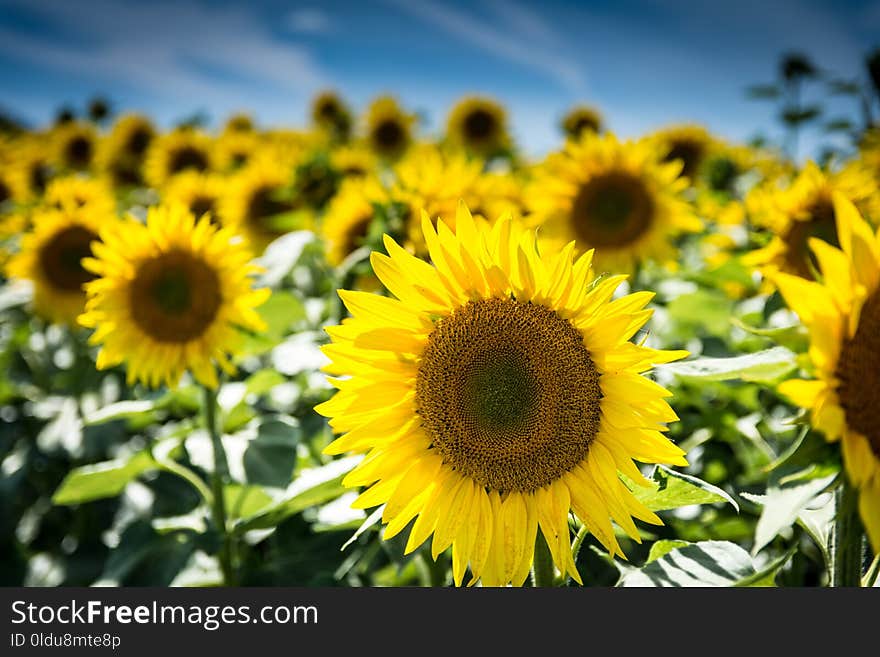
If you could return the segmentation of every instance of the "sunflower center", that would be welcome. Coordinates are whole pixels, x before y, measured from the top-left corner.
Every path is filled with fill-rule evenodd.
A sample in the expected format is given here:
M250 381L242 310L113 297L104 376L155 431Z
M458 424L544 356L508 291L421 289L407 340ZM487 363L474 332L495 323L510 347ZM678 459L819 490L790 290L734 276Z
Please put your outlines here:
M416 380L416 405L426 433L447 464L491 490L531 492L558 479L584 459L598 430L600 414L599 374L578 330L548 307L513 300L496 298L471 301L437 323L427 342Z
M143 127L138 129L134 130L128 140L126 150L138 159L144 154L152 139L152 133Z
M193 169L199 171L205 171L208 167L208 163L206 155L200 150L193 147L187 146L174 151L169 161L169 172L173 174L178 173L186 169Z
M464 120L464 131L468 139L472 141L478 142L486 140L493 134L495 127L495 119L491 113L483 109L475 109L466 116Z
M67 145L66 150L66 159L69 165L75 168L85 168L91 162L93 148L91 140L83 136L74 137Z
M0 204L4 203L11 198L11 193L9 187L2 181L0 181Z
M841 381L838 394L845 412L846 424L867 438L875 455L880 459L880 290L876 290L867 300L862 309L857 330L853 337L843 342L835 376Z
M157 341L168 343L184 343L200 337L213 322L222 301L219 278L213 268L192 254L181 250L174 250L146 261L139 267L130 288L130 306L133 319L144 332Z
M83 284L95 278L95 275L87 271L81 264L81 260L92 255L90 243L99 238L95 233L81 226L73 225L60 231L44 244L39 253L40 268L48 282L55 288L67 292L80 292Z
M598 122L594 117L586 116L581 116L575 121L571 131L574 136L578 136L585 132L598 132L599 126Z
M248 204L247 215L248 222L259 230L269 233L279 235L283 232L272 226L271 218L280 214L291 211L294 207L292 203L279 200L275 198L280 190L273 186L263 186L254 191Z
M197 219L209 212L213 222L213 220L215 213L215 201L214 197L197 195L190 201L190 210Z
M351 253L361 246L368 234L372 218L370 214L359 219L350 226L346 232L344 240L344 245L345 253Z
M643 182L630 174L621 172L612 172L594 177L582 186L574 200L572 211L572 220L577 237L589 245L599 247L621 247L636 241L650 226L653 220L654 208L653 202Z
M403 145L404 139L404 132L399 122L390 118L378 124L374 131L374 137L376 142L383 151L393 151L397 150Z
M815 237L837 247L839 243L837 234L835 212L830 199L823 198L818 200L809 207L806 220L794 220L784 238L787 247L786 254L787 264L790 270L800 276L809 280L814 278L813 270L818 269L818 263L808 244L810 238Z
M734 185L739 174L739 169L734 161L725 157L721 157L712 160L707 167L707 178L710 186L714 191L729 192L733 191Z
M31 189L40 194L44 192L50 176L49 168L43 162L38 162L33 164L30 170L29 180Z
M681 160L683 164L681 175L693 178L696 173L702 159L704 148L699 142L687 139L674 140L668 152L664 159L665 162L670 162L676 160Z

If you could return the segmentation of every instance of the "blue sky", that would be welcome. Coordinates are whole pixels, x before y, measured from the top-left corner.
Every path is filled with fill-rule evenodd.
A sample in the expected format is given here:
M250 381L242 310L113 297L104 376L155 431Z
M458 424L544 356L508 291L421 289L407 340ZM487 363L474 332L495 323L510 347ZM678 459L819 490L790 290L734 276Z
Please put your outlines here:
M429 130L441 125L448 107L460 95L477 91L493 95L509 107L515 136L528 152L538 153L557 144L556 122L565 108L580 100L599 106L612 130L630 137L671 122L696 121L731 139L745 139L760 131L774 135L773 106L745 99L745 86L773 79L780 52L803 49L823 68L849 78L861 73L864 53L880 45L880 0L739 0L729 3L694 0L628 0L585 2L487 0L478 3L435 0L330 0L307 2L203 0L0 0L0 103L7 110L37 125L48 122L62 102L81 106L97 92L110 96L117 108L146 111L164 126L202 109L217 122L235 110L250 110L264 126L304 123L309 98L319 89L334 87L361 109L375 93L390 92L427 117ZM856 114L851 100L836 100L832 114Z

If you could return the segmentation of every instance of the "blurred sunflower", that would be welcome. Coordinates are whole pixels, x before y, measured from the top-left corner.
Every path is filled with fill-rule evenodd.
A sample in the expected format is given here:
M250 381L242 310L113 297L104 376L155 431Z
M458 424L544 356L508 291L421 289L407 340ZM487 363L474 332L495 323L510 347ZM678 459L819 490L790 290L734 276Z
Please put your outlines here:
M44 204L57 209L72 211L81 208L86 208L103 216L115 214L116 202L112 191L104 179L86 177L82 175L69 175L51 180L47 186L44 198Z
M339 266L347 256L364 244L375 218L375 204L383 203L386 195L380 183L373 178L347 180L342 185L339 192L330 203L323 220L321 231L327 246L327 262L333 266Z
M601 115L595 108L584 105L579 105L574 107L563 116L560 126L563 132L568 139L579 140L583 133L587 132L594 133L599 133L602 129L602 119Z
M382 96L375 99L368 108L365 119L365 127L366 140L373 152L382 159L389 160L396 160L407 150L413 139L413 126L416 116L406 113L394 98L389 96Z
M809 243L823 276L823 282L809 281L791 274L777 273L774 280L789 307L799 315L812 336L809 354L816 380L791 380L781 384L778 389L797 405L810 410L813 424L830 441L841 441L844 464L849 479L859 490L859 508L861 517L875 554L880 552L880 386L880 237L860 216L852 202L839 192L835 192L832 199L840 248L816 238L810 238Z
M62 210L52 208L37 210L32 217L34 227L22 237L21 250L6 264L8 277L32 281L34 287L33 306L36 313L50 322L64 324L75 324L76 317L82 311L86 296L83 286L95 276L83 266L82 260L92 254L92 248L98 239L101 228L116 220L114 215L97 212L92 208L82 207L74 209L69 207Z
M532 221L540 223L542 240L559 247L574 239L580 252L596 247L596 265L603 271L630 271L641 261L648 259L673 261L675 253L671 240L680 231L700 231L702 226L681 195L688 182L679 176L680 162L661 163L647 142L619 142L612 133L600 136L588 133L578 142L569 141L562 151L550 155L536 173L531 192Z
M363 178L377 170L377 160L375 155L366 147L359 145L342 146L331 151L330 160L333 167L343 176L347 178Z
M255 253L261 253L269 243L290 230L309 227L305 225L286 225L282 219L299 208L293 198L289 173L267 158L258 158L231 177L225 185L226 189L220 200L219 211L222 225L229 227L232 231L245 237Z
M107 138L103 140L98 150L97 157L99 168L110 176L116 186L138 185L142 183L142 167L148 148L156 136L155 128L149 118L136 114L127 114L117 120Z
M21 201L28 201L42 197L48 184L55 172L46 148L43 144L36 140L27 140L18 146L14 151L15 166L8 173L14 189L18 190Z
M261 331L265 327L255 309L269 297L269 289L253 289L251 277L257 268L249 262L250 254L241 242L235 242L230 231L211 224L207 217L197 220L182 204L149 208L146 225L129 218L101 230L102 243L95 250L95 257L87 259L84 264L97 278L86 285L88 300L79 321L84 326L96 329L89 342L101 346L96 365L100 370L126 362L128 383L139 381L152 387L162 385L175 386L184 372L189 370L198 381L211 388L218 385L215 363L228 373L236 371L229 358L237 349L242 337L241 328Z
M393 168L394 177L389 196L405 207L405 231L408 244L420 254L425 252L426 245L423 239L420 222L421 210L427 212L430 217L448 221L454 221L458 204L462 199L469 205L478 206L480 201L475 197L483 171L483 163L475 159L470 159L460 152L445 153L435 146L421 145L414 149Z
M832 196L837 191L856 204L868 203L877 196L877 185L868 172L859 165L850 165L838 172L823 172L814 162L809 162L787 188L761 186L753 190L746 199L746 205L754 222L769 231L772 237L766 246L753 252L744 258L744 263L760 269L770 281L774 273L780 271L812 279L817 262L808 247L809 238L817 237L835 246L839 246L836 216Z
M225 183L224 179L215 174L200 173L195 171L187 171L177 176L168 183L163 198L164 203L171 205L178 203L183 205L198 219L207 213L212 222L219 223L219 201L224 192Z
M82 171L87 170L92 166L97 148L97 133L91 124L73 122L64 125L56 130L53 136L56 161L61 169L65 170Z
M533 236L501 218L491 229L461 206L452 232L444 222L421 218L433 266L411 255L386 235L388 255L372 254L375 273L396 298L342 290L339 294L353 317L327 330L334 342L324 348L338 393L316 408L340 436L325 449L325 453L367 452L365 459L343 480L346 486L369 486L353 504L360 509L384 504L385 540L397 535L415 518L404 552L412 552L432 534L433 558L451 546L454 580L460 586L469 565L473 579L489 586L524 583L531 566L539 529L559 570L581 581L571 553L568 517L571 509L612 554L623 554L615 536L611 518L635 541L641 541L633 517L656 525L662 521L639 502L618 476L618 470L638 484L646 481L632 460L686 464L684 453L661 433L677 416L663 399L671 394L642 374L654 364L680 359L687 352L657 351L628 342L652 313L644 308L653 294L642 292L609 301L624 276L593 280L590 252L573 261L574 243L548 258L539 256Z
M188 170L203 172L210 169L211 159L211 139L203 133L190 129L179 129L153 140L148 150L144 167L144 175L148 184L155 189L160 189L175 175Z
M347 141L351 135L352 121L352 116L351 112L339 95L331 91L323 91L312 100L311 113L312 120L315 126L329 133L333 137L341 141Z
M471 153L487 157L491 157L509 146L509 138L506 112L503 106L492 99L487 97L472 96L464 98L453 106L447 119L446 134L451 143Z
M648 140L662 155L662 159L666 162L681 161L682 165L680 175L694 181L704 160L712 150L713 138L704 127L694 125L671 126L648 136Z
M227 172L239 169L245 165L262 146L261 139L257 133L250 131L227 131L219 137L214 145L212 156L215 169L220 172Z
M230 116L225 123L223 129L223 133L227 134L234 133L245 133L254 131L255 127L253 119L249 114L242 112L238 112Z
M4 211L8 209L16 202L23 200L27 197L27 190L21 188L20 179L13 172L13 167L0 164L0 215L4 214Z

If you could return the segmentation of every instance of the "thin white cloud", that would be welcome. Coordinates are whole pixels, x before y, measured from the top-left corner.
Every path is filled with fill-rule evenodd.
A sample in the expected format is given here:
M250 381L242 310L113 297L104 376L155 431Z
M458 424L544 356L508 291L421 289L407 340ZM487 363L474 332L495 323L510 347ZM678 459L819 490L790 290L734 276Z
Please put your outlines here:
M503 4L494 3L496 18L507 23L504 29L498 29L495 25L472 15L430 0L386 0L401 10L408 12L426 23L439 28L497 57L548 75L568 91L581 95L586 87L586 75L560 48L558 39L555 45L545 41L553 41L553 32L543 21L535 19L534 13L509 1ZM544 42L541 48L534 48L534 36L537 30ZM504 11L504 5L515 8L511 13Z
M200 107L215 105L226 106L240 97L242 104L249 104L255 88L284 95L287 99L298 98L326 83L326 78L306 48L277 40L255 15L243 9L207 7L190 0L175 2L165 0L149 3L97 0L86 5L60 0L7 0L6 4L19 6L40 14L42 19L65 30L69 38L63 42L46 36L21 33L0 27L0 49L16 57L95 80L97 88L108 82L125 84L177 102L184 99Z
M332 31L333 27L333 23L328 14L318 8L302 8L293 10L287 15L286 24L292 31L301 33L314 34L326 34Z

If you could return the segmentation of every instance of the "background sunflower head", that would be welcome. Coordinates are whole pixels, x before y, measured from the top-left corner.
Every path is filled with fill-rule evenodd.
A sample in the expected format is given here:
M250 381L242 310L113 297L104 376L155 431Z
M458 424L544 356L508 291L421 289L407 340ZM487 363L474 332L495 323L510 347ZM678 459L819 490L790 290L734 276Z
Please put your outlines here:
M416 117L403 109L395 98L388 96L380 96L373 100L368 107L364 120L365 126L365 139L374 153L381 158L388 160L396 160L406 152L413 140L413 133Z
M486 157L497 155L510 147L510 138L507 123L507 115L503 105L491 98L484 96L470 96L460 100L452 107L447 118L446 135L450 143L471 153Z

